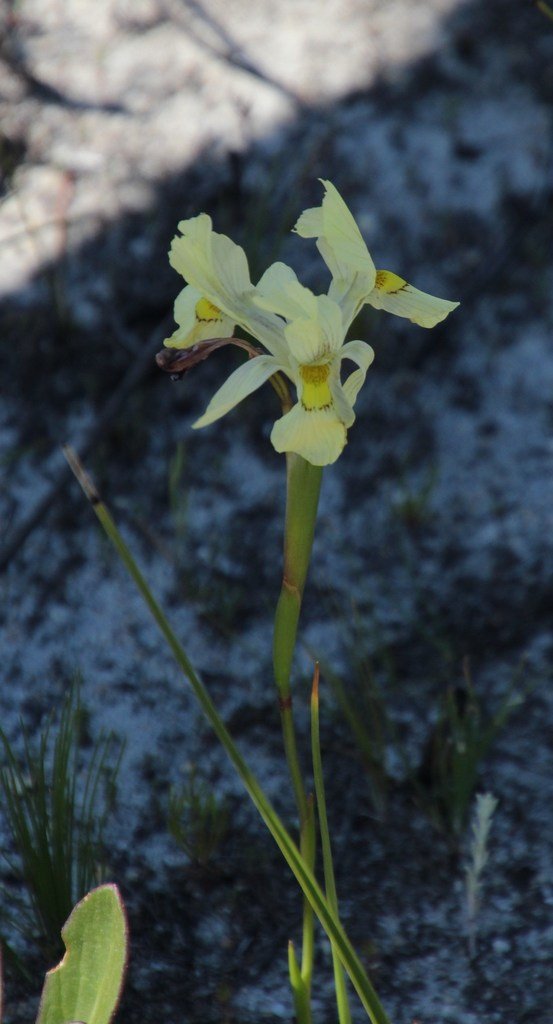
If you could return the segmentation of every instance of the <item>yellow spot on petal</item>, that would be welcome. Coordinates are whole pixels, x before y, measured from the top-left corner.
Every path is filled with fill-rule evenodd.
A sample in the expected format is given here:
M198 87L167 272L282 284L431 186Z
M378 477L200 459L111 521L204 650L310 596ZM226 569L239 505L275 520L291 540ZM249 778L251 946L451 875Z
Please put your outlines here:
M222 320L222 315L220 309L217 307L206 298L200 298L196 304L195 311L196 319L201 322L208 322Z
M381 270L376 272L375 288L387 294L393 294L400 291L407 283L404 279L392 272Z
M332 405L332 397L328 382L330 371L330 364L321 364L317 365L301 365L299 371L303 384L301 399L301 404L306 411L318 410L326 408Z

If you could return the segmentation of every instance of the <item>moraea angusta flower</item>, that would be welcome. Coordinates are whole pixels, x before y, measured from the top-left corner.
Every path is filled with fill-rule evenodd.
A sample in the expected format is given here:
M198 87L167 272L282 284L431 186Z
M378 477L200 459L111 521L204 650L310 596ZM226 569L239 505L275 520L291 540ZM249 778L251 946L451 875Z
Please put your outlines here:
M164 345L186 349L209 337L230 337L237 324L263 344L266 351L235 370L211 400L205 412L193 426L205 427L221 417L275 374L280 372L296 387L297 403L274 424L270 438L277 452L294 452L319 467L336 461L347 442L347 432L355 420L354 404L375 353L364 340L344 341L353 320L365 303L406 318L428 329L446 318L458 303L436 298L413 287L393 272L376 269L360 231L348 207L332 183L324 180L325 194L321 206L304 211L293 230L302 237L313 238L332 276L328 294L318 296L299 282L294 272L282 262L271 265L255 287L251 282L245 252L228 238L213 231L211 219L205 214L181 222L170 252L170 263L189 283L175 301L175 318L179 327ZM356 368L342 381L342 362L352 362Z

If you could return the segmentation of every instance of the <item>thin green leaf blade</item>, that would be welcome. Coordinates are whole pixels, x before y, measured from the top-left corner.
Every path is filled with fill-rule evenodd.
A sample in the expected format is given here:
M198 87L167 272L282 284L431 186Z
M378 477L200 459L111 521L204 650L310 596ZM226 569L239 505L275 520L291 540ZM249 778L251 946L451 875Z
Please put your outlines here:
M127 962L127 925L125 912L117 887L111 883L94 889L75 906L62 931L66 952L60 963L47 973L40 1003L37 1024L65 1024L72 1021L82 1021L88 1024L109 1024L119 1001Z

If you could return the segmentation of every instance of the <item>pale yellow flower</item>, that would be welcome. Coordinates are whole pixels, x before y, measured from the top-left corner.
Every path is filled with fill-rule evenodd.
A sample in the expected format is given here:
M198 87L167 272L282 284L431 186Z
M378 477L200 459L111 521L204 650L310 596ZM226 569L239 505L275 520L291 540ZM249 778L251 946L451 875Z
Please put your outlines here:
M354 404L374 355L373 349L363 341L355 340L344 343L348 325L338 302L326 295L317 296L300 284L292 270L284 264L276 263L265 272L257 287L256 303L264 308L277 313L285 319L284 335L288 346L288 357L279 367L296 387L298 401L293 408L276 422L271 433L271 440L276 450L296 452L314 464L323 465L336 461L347 441L347 431L355 419ZM340 375L342 360L352 361L357 367L342 384Z
M277 353L257 357L237 369L212 398L203 416L193 426L197 428L206 426L222 416L275 373L280 372L295 385L298 397L297 404L274 424L270 439L276 450L296 452L313 464L324 465L336 461L346 442L348 429L355 419L353 405L374 356L373 348L361 341L351 341L346 344L342 312L339 305L327 295L316 296L299 283L293 271L283 263L276 263L266 271L251 298L257 308L271 315L277 314L284 343ZM342 360L349 360L357 366L342 385L340 377ZM266 348L272 344L265 339Z
M301 237L317 239L317 246L332 275L329 295L342 305L345 317L351 321L366 302L374 307L409 319L423 328L431 328L446 318L459 304L430 295L417 289L393 272L376 269L360 231L351 212L331 181L321 180L326 192L321 206L304 211L294 229Z
M264 312L257 308L253 302L255 291L250 279L247 259L243 249L226 236L213 231L211 218L205 213L181 222L177 226L182 234L173 239L169 255L170 263L188 282L195 290L195 294L207 301L225 323L238 324L274 353L285 348L282 332L282 325L278 317ZM225 330L219 335L218 329L210 336L231 336Z
M316 466L335 462L343 449L355 417L353 406L375 354L363 340L344 341L352 321L365 303L402 315L425 327L434 326L458 305L420 292L391 272L377 271L352 214L333 185L326 181L322 206L304 211L294 229L304 237L314 237L333 278L327 295L317 295L301 285L293 271L283 263L274 263L255 287L251 282L245 252L228 238L213 231L210 217L204 214L178 224L182 234L172 241L170 264L190 282L175 303L175 316L180 328L164 343L170 347L185 348L209 337L230 337L237 323L262 343L267 351L237 368L212 398L204 414L193 425L199 429L219 419L276 373L282 373L295 387L298 401L272 426L271 441L278 452L295 452ZM352 361L356 368L341 382L342 361Z

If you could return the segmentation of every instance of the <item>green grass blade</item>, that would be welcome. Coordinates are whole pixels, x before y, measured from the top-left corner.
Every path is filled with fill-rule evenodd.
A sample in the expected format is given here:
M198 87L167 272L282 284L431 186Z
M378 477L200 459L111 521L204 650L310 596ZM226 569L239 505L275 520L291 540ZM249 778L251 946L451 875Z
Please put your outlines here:
M295 1012L295 1020L296 1024L312 1024L312 1019L310 999L310 991L304 980L297 960L293 943L289 940L288 947L288 962L290 983L293 995Z
M319 714L319 667L316 663L314 672L311 701L311 728L313 771L321 840L326 897L337 919L339 919L338 903L328 823L320 743ZM351 1024L351 1018L344 970L335 944L331 940L331 946L339 1024Z

